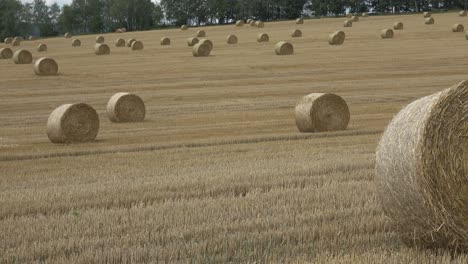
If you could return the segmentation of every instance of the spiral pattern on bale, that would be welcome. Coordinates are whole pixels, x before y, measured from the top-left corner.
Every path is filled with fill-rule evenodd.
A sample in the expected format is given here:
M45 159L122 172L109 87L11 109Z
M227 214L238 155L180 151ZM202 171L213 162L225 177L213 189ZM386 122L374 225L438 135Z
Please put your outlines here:
M452 27L452 32L464 32L464 26L461 24L454 24Z
M74 39L72 42L72 46L74 47L78 47L81 46L81 41L78 39Z
M192 38L188 38L187 40L187 44L190 48L191 47L198 43L199 41L199 39L194 37L190 37Z
M407 244L435 248L462 250L468 249L468 100L468 81L464 81L459 84L435 94L424 97L413 102L400 111L390 123L383 135L378 146L376 156L376 175L375 179L377 194L386 215L395 226L397 232Z
M353 24L351 20L345 20L343 24L344 27L352 27L352 23Z
M292 55L294 52L294 48L292 44L288 42L284 41L279 41L275 46L275 51L276 55Z
M131 47L134 41L135 41L137 40L133 38L129 38L131 39L128 39L126 45L128 46L126 47Z
M208 39L201 39L200 38L199 43L202 43L208 45L211 52L213 49L214 45L212 41Z
M115 46L118 47L125 47L126 45L126 44L125 40L121 38L117 38L115 41Z
M430 25L434 24L435 22L434 18L430 17L429 17L425 19L425 24Z
M135 51L138 50L143 50L144 48L144 46L142 42L137 40L138 41L134 41L131 45L131 50Z
M15 64L31 64L33 60L32 53L27 50L17 50L13 55L13 59Z
M0 59L11 59L13 56L13 51L9 48L1 48L0 51Z
M64 35L65 38L71 38L72 36L72 34L68 32L67 31Z
M22 41L18 38L14 38L12 42L11 43L12 46L20 46L21 42Z
M250 24L251 27L255 27L256 25L256 21L255 20L251 20L249 24Z
M36 75L43 76L47 76L56 75L58 72L58 65L54 59L45 57L37 60L34 65L34 71Z
M269 42L269 35L265 33L260 33L259 35L258 33L257 40L259 42Z
M206 37L206 32L203 30L199 30L198 32L197 30L196 37L200 38L201 37Z
M238 43L238 39L236 35L229 35L226 40L227 42L227 44L236 44Z
M96 43L94 47L95 53L97 55L109 55L110 53L110 47L106 44L104 44Z
M403 30L404 26L405 25L401 22L395 22L393 26L394 30Z
M6 39L5 37L4 44L11 44L13 42L13 38L9 37L7 37Z
M237 27L241 27L244 26L244 21L243 20L239 20L235 22L237 23L235 24Z
M97 43L101 44L105 42L105 38L102 36L96 36L96 40L95 38L96 43Z
M255 24L256 27L260 28L264 28L264 22L260 21L256 21Z
M291 37L295 38L300 37L302 37L302 31L298 29L296 29L291 32Z
M304 19L302 18L297 18L296 20L296 24L304 24Z
M210 47L209 45L205 43L200 42L194 45L192 50L193 56L198 57L206 57L210 55L211 51Z
M37 51L40 52L46 52L47 50L47 45L42 43L37 46Z
M346 36L345 32L341 31L336 31L329 35L328 41L330 45L341 45L344 43Z
M167 37L162 37L160 41L160 45L165 46L170 45L171 43L171 39Z
M140 122L144 120L146 114L146 110L145 105L142 99L138 95L122 92L114 95L110 98L107 104L107 115L109 119L113 122Z
M318 132L331 131L344 130L347 128L350 118L350 114L348 106L344 100L339 95L324 93L312 93L305 96L296 104L295 111L295 116L296 124L300 132Z
M382 30L380 35L382 39L389 39L394 37L394 31L391 29L384 29Z

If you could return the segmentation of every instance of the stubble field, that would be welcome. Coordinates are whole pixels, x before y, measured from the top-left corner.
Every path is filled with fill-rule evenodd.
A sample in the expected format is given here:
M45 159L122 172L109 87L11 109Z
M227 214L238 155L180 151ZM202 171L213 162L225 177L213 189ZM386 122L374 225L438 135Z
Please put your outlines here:
M59 38L22 42L21 47L32 51L35 59L45 55L54 58L59 64L60 76L36 77L31 65L16 65L10 60L0 60L1 91L0 114L0 263L303 263L467 263L468 255L451 256L447 251L436 252L405 247L399 240L376 198L373 184L375 151L379 139L389 121L403 106L420 97L440 91L468 78L466 67L467 42L462 33L451 33L451 25L458 22L468 26L468 19L455 13L434 14L436 25L425 25L423 15L373 17L365 18L344 30L347 35L344 46L330 46L327 42L328 35L338 29L343 30L343 18L308 20L301 26L292 22L266 23L265 28L222 26L204 28L215 46L211 56L206 58L194 58L185 40L196 33L195 27L184 32L178 29L103 35L111 48L111 56L95 56L93 50L95 36L80 36L82 47L71 47L71 39ZM294 119L294 105L301 97L312 92L334 93L343 97L350 107L351 121L347 131L307 134L298 133ZM50 143L45 132L48 115L59 105L77 102L87 102L99 112L101 126L96 142L82 144L58 145ZM106 101L116 92L132 92L142 97L147 106L147 118L143 123L117 124L109 122L105 113ZM113 46L117 37L142 40L146 48L139 52ZM296 48L293 56L274 56L274 43L290 39ZM404 22L405 30L396 32L394 39L379 39L382 28L391 28L395 21ZM270 35L270 43L256 43L256 37L261 31ZM224 39L230 34L237 34L240 44L228 45ZM297 27L303 31L303 38L292 39L289 32ZM159 40L164 36L171 37L172 46L160 47ZM50 49L43 55L34 50L41 41Z

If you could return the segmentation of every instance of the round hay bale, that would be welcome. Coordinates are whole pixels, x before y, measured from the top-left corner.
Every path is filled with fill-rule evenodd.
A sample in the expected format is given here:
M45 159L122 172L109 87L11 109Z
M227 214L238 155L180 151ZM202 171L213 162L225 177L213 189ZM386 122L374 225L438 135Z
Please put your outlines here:
M391 29L384 29L382 30L380 35L382 39L386 39L393 38L394 34L394 31Z
M37 37L33 35L29 36L28 40L31 41L33 41L37 40Z
M21 42L21 40L17 38L14 38L12 42L11 43L12 46L20 46Z
M188 25L182 25L181 28L181 30L185 30L184 31L189 29Z
M0 59L11 59L13 56L13 51L9 48L1 48L0 51Z
M72 36L72 34L68 32L67 31L64 35L65 38L71 38Z
M74 47L78 47L81 46L81 41L78 39L74 39L72 42L72 46Z
M328 41L330 45L341 45L344 43L346 36L345 32L341 31L336 31L329 35Z
M131 50L135 51L138 50L143 50L144 48L144 46L142 42L137 40L138 41L134 41L131 46Z
M300 37L302 37L302 31L298 29L296 29L291 32L291 37L295 38Z
M164 46L172 44L171 43L171 42L170 38L166 37L162 37L164 38L161 38L160 43L160 45Z
M9 37L7 37L6 39L5 37L4 44L11 44L13 42L13 38Z
M304 19L302 18L297 18L296 20L296 24L304 24Z
M402 240L411 245L438 248L461 250L468 250L468 183L467 179L468 171L468 128L467 124L468 94L468 82L464 81L459 84L435 94L424 97L413 102L400 111L389 124L381 139L376 152L376 174L375 179L377 195L380 201L385 214L393 223Z
M264 28L264 22L260 21L256 21L255 24L256 27L260 28Z
M200 38L199 43L203 43L208 45L210 49L210 51L213 49L214 45L212 41L207 39L201 39Z
M203 30L199 30L198 32L197 30L196 37L206 37L206 32Z
M367 17L370 15L366 12L364 12L363 14L362 12L362 17Z
M269 42L269 35L265 33L260 33L259 35L258 33L257 40L259 42Z
M50 115L47 122L47 133L48 137L52 143L62 143L85 142L94 140L98 134L99 128L99 117L95 109L88 105L83 103L78 103L76 104L65 104L55 109Z
M350 20L345 20L343 24L344 27L352 27L352 21Z
M37 51L40 52L46 52L47 50L47 45L42 43L37 46Z
M237 27L241 27L244 26L244 21L243 20L239 20L235 22L237 23L235 24Z
M459 16L463 17L467 16L467 11L463 11L465 10L459 12Z
M131 47L131 45L132 45L135 40L136 42L136 39L132 38L131 38L127 40L127 47Z
M106 44L96 43L94 47L95 53L97 55L109 55L110 53L110 47Z
M17 50L13 55L13 59L15 64L31 64L33 60L32 53L27 50Z
M236 35L229 35L227 38L227 44L236 44L238 43L238 39Z
M58 65L54 59L45 57L46 58L41 58L36 61L34 65L34 70L36 75L45 76L47 76L56 75L58 71Z
M115 33L116 32L117 33L121 33L124 32L120 29L116 29Z
M347 13L346 16L348 18L352 18L353 14L351 13Z
M434 24L435 22L434 18L430 17L429 17L425 19L425 24L430 25Z
M359 22L359 17L357 16L353 16L349 19L353 22Z
M348 106L344 100L338 95L326 93L312 93L301 98L301 100L296 104L295 111L295 119L297 127L300 132L318 132L331 131L344 130L347 128L350 118L350 114Z
M424 12L423 15L424 18L428 18L431 17L431 12Z
M125 47L126 45L126 44L125 40L121 38L117 38L115 41L115 46L118 47Z
M250 25L251 27L255 27L256 25L256 21L255 20L251 20Z
M250 25L252 21L252 19L247 19L246 23Z
M109 119L113 122L140 122L144 120L146 112L145 105L143 101L139 96L128 93L122 92L113 95L110 99L107 104L107 115Z
M210 55L211 51L210 47L208 44L199 42L200 43L198 43L194 45L192 50L193 56L198 57L205 57Z
M452 27L452 32L464 32L464 26L461 24L454 24Z
M188 46L191 47L198 43L199 41L199 39L194 37L190 37L192 38L188 38L187 41Z
M394 30L403 30L404 26L405 25L401 22L395 22L393 26Z
M288 42L284 41L279 41L275 46L275 51L276 55L291 55L294 53L294 49L292 44Z
M121 28L122 33L128 32L126 31L128 30L124 27L125 28Z
M100 43L101 44L105 42L105 40L103 36L97 36L95 40L97 42L95 43Z

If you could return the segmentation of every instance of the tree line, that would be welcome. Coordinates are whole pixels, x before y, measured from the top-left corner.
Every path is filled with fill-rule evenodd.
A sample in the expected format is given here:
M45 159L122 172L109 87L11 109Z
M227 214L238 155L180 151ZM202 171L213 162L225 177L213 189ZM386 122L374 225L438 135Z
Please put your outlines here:
M111 32L123 27L129 30L143 30L169 26L179 26L184 24L199 25L230 23L237 20L250 18L266 21L292 19L303 16L334 16L352 12L398 13L403 12L418 12L435 9L466 9L467 1L463 0L446 0L442 1L422 0L261 0L161 0L159 4L148 0L73 0L71 4L62 6L55 4L49 5L43 0L35 0L30 3L23 3L19 0L0 0L0 39L10 36L55 36L68 32L79 34Z

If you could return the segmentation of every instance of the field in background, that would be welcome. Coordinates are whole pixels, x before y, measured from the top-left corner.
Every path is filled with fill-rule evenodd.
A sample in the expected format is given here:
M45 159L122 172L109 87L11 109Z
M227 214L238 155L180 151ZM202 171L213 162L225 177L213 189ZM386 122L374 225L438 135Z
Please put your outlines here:
M111 56L95 56L93 50L95 36L82 36L82 47L71 48L71 39L59 38L23 42L21 47L32 51L36 59L45 55L58 61L60 76L36 77L31 65L14 65L11 60L0 60L1 91L0 116L0 263L121 263L162 262L237 263L241 262L408 263L451 262L447 252L434 253L405 247L399 241L375 197L373 181L375 150L380 136L391 118L405 105L417 98L437 92L468 78L466 56L468 42L461 33L451 33L452 24L461 23L468 27L468 18L449 13L435 15L436 25L424 25L423 15L373 17L363 18L351 28L342 29L343 18L310 20L299 26L292 22L266 23L265 28L222 26L204 28L215 46L210 58L194 58L185 40L194 35L197 29L136 32L103 35L111 48ZM299 98L311 92L327 92L339 94L348 102L352 116L348 130L330 133L300 134L295 127L294 106ZM96 143L56 145L49 142L45 131L48 114L62 103L85 102L95 107L100 115L101 127ZM133 92L144 98L147 109L147 121L137 124L113 124L107 118L105 112L106 101L116 92ZM146 47L141 53L113 46L116 37L141 39ZM290 39L296 48L294 56L274 56L274 43ZM405 30L396 32L394 39L381 40L379 35L382 28L391 28L396 20L405 23ZM329 46L327 36L338 28L347 34L344 46ZM262 31L270 35L270 43L256 43L256 35ZM238 35L239 45L226 45L224 39L230 34ZM40 42L47 43L49 51L43 55L34 49ZM296 39L289 38L290 30L300 28L304 37ZM173 42L170 47L159 46L159 38L169 36ZM468 255L454 258L455 263L467 263Z

